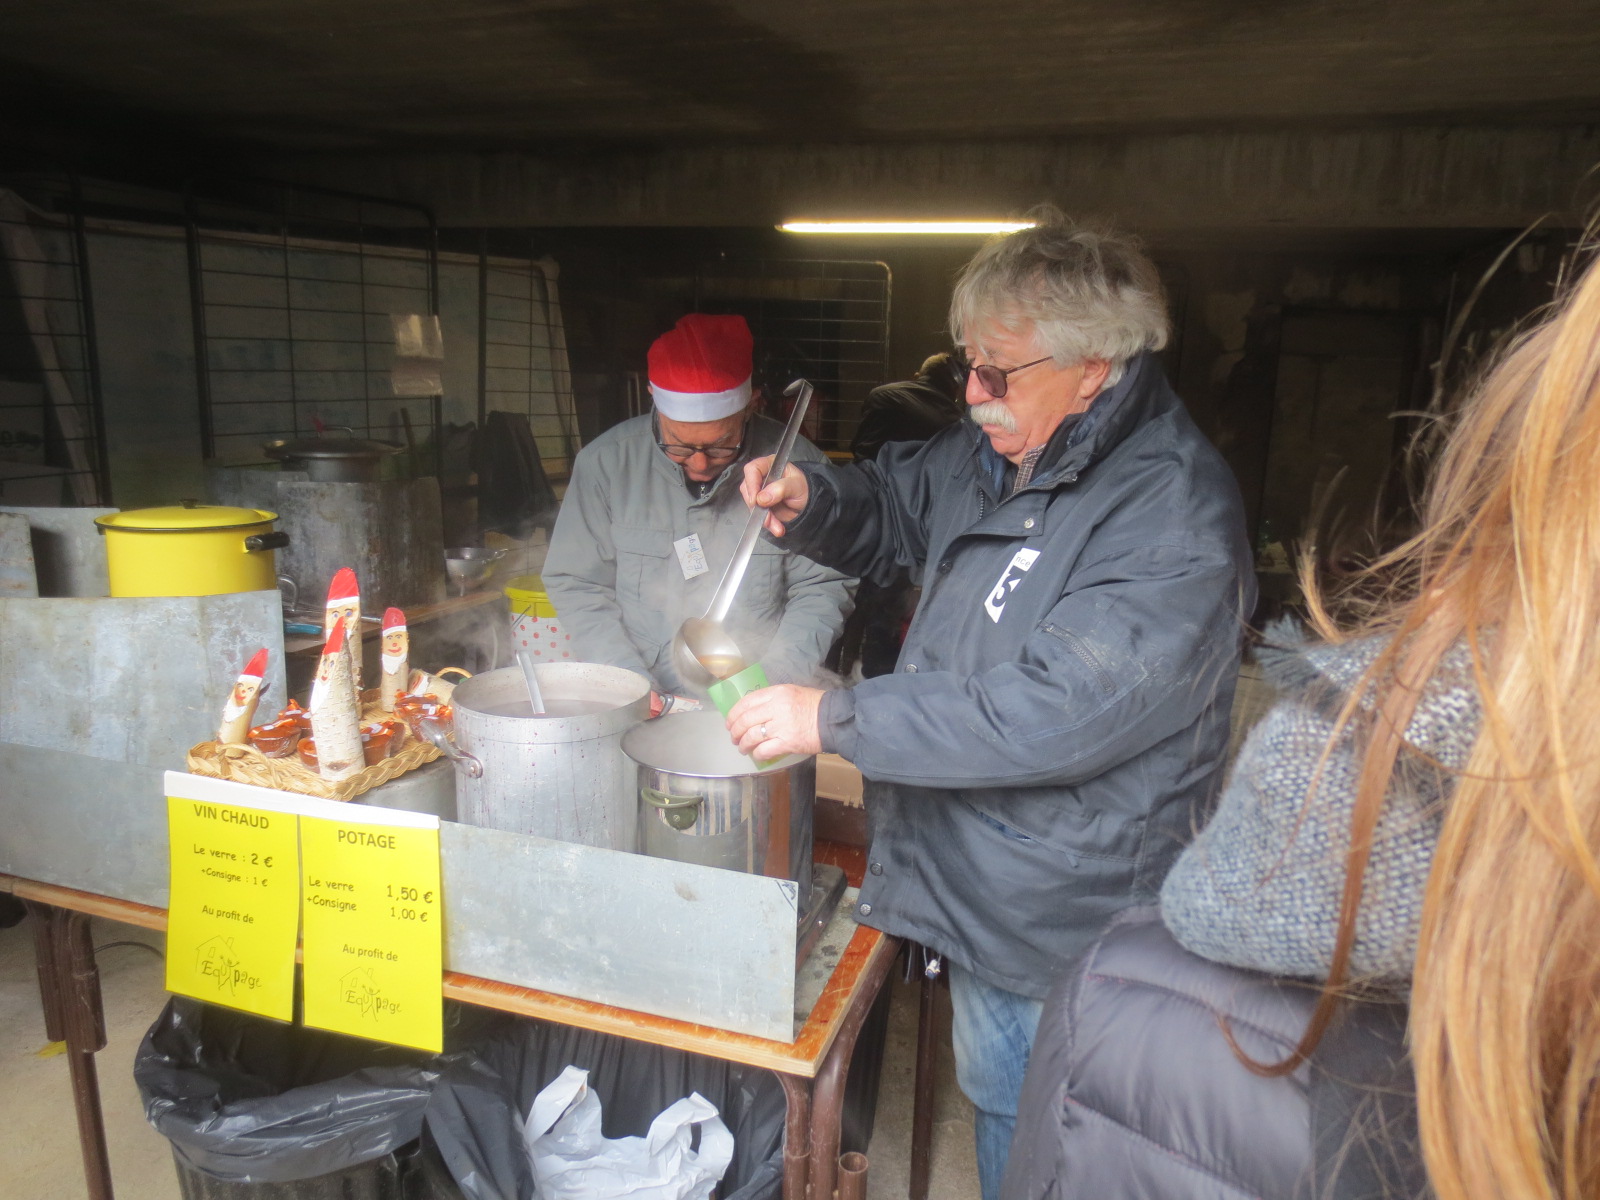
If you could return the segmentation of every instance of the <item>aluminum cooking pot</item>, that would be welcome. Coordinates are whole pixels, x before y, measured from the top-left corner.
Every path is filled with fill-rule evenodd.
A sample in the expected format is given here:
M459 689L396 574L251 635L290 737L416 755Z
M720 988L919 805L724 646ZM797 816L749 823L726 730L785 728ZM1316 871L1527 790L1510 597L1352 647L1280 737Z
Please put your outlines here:
M669 715L636 726L622 738L622 749L637 765L639 850L647 855L795 881L799 913L806 913L812 881L813 808L815 797L815 757L791 755L761 767L735 748L718 711L706 710Z
M267 511L183 501L181 505L129 510L94 519L105 538L111 597L196 596L277 589L274 550L288 544L288 535L272 530L277 514Z
M642 675L622 668L588 663L557 662L536 665L536 674L550 715L535 718L528 709L526 685L517 666L483 672L457 684L451 698L454 715L454 743L435 741L457 763L457 815L461 822L616 850L634 851L636 842L633 766L619 748L624 732L649 716L650 682Z
M311 437L270 442L262 450L268 457L278 460L284 469L305 471L312 482L376 482L380 479L382 459L401 451L405 447L389 442L351 437Z

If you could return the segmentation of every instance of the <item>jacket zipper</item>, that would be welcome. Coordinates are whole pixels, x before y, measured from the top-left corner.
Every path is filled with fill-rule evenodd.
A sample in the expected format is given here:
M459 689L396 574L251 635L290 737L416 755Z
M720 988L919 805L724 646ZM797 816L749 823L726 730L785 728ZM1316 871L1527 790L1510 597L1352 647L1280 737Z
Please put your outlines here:
M1078 636L1070 631L1052 624L1048 627L1066 643L1076 656L1088 667L1103 691L1109 695L1115 693L1115 683L1107 671L1093 656Z

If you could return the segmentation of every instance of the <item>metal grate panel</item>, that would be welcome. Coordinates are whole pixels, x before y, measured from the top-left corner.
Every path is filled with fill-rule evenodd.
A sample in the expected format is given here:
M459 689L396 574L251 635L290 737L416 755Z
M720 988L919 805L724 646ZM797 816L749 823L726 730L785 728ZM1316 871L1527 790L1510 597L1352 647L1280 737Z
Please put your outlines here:
M75 177L25 180L29 201L0 184L0 389L0 502L11 504L96 506L110 503L105 431L80 189Z
M378 200L275 185L254 185L254 195L273 199L275 212L241 210L189 196L188 242L204 456L226 462L259 461L264 442L336 428L417 448L424 437L437 449L442 394L396 395L392 380L396 361L395 316L438 317L437 231L427 210Z
M490 410L525 414L548 472L566 473L578 448L578 434L556 265L550 259L481 254L479 260L479 369L478 422L481 429Z
M805 433L824 450L846 451L856 428L868 393L887 379L892 281L889 265L878 261L757 259L719 261L700 266L694 280L694 310L744 315L751 327L756 345L756 381L765 385L776 411L780 388L797 376L809 378L816 388L814 415L806 420Z

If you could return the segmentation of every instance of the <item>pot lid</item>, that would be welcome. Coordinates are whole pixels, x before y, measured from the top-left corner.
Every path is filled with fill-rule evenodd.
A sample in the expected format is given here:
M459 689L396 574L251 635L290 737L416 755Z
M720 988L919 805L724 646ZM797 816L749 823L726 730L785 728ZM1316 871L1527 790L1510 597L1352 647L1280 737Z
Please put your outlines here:
M226 529L267 524L277 520L277 513L257 509L185 502L178 505L128 510L95 518L96 525L107 528L147 531L180 531L191 532Z
M728 778L775 773L805 761L807 755L789 755L761 766L738 750L731 740L723 716L715 710L706 709L701 711L674 713L636 725L623 736L621 749L635 762L658 771L698 778Z
M268 456L279 459L342 459L375 460L401 451L405 448L399 444L371 439L335 437L308 437L285 441L276 441L266 445L263 450Z

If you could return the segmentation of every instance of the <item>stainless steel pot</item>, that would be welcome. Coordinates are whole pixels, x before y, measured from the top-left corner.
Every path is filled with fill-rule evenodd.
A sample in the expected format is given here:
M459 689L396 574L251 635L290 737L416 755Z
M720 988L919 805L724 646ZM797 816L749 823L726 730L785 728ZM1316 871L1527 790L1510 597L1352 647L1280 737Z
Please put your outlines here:
M622 851L634 851L637 837L632 765L619 747L625 732L649 716L649 680L633 671L596 664L559 662L538 665L537 677L548 706L555 715L543 717L504 715L504 710L527 703L527 689L517 666L484 672L458 684L453 692L454 744L441 746L457 762L457 818L466 823ZM593 710L563 717L560 712L577 707Z
M797 886L798 912L806 913L812 884L813 807L815 796L815 757L792 755L762 768L734 747L719 713L706 710L665 716L636 726L622 738L622 749L637 765L639 850L647 855L792 880Z
M404 447L394 443L352 437L312 437L268 443L262 450L267 456L278 460L284 469L305 471L311 482L337 483L344 482L370 483L380 481L382 459L400 452Z

